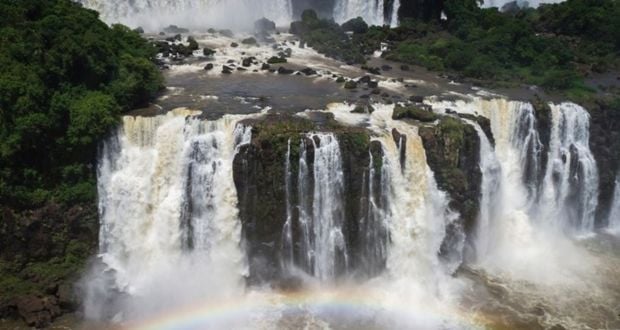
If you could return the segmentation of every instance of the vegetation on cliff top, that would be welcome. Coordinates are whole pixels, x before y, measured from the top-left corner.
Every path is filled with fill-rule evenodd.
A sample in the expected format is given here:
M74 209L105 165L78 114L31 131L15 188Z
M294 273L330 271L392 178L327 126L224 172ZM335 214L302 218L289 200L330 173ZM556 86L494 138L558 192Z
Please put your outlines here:
M21 1L2 1L0 6L0 205L23 209L39 206L50 200L60 202L95 201L94 163L97 143L117 121L123 112L148 103L162 85L161 73L153 63L155 52L151 45L136 33L121 25L109 26L99 20L97 13L69 0L25 0Z
M388 42L391 46L385 56L389 59L423 66L432 70L453 72L462 77L478 79L488 83L508 85L521 83L537 85L549 90L561 90L577 98L592 91L583 83L583 78L591 74L620 68L620 2L613 0L569 0L561 3L542 5L538 8L517 9L501 12L496 8L480 8L476 0L452 0L440 3L439 12L444 11L448 19L442 21L436 14L404 19L398 28L380 27L360 28L350 36L344 33L345 29L330 21L318 20L315 15L306 13L301 22L294 22L291 26L291 31L297 34L310 45L326 55L357 63L363 63L365 55L378 48L379 42ZM419 6L432 6L432 12L437 12L438 3L427 3ZM360 25L357 19L342 26ZM416 8L422 13L424 8Z

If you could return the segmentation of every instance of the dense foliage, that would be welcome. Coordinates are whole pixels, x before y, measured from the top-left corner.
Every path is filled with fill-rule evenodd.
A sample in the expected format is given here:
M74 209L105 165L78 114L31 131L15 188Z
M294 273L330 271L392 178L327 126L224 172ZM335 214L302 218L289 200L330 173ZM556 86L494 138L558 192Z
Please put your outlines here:
M314 15L308 15L300 22L293 23L292 31L300 36L319 51L329 56L344 59L350 62L363 63L366 56L382 42L391 44L390 51L385 54L388 59L425 66L431 70L454 72L462 77L476 79L488 82L510 84L521 83L538 85L550 90L561 90L577 94L589 93L589 89L583 83L583 78L589 74L602 72L620 67L620 2L616 0L570 0L557 4L543 5L536 9L518 9L518 7L502 12L495 8L480 8L477 0L448 0L429 3L418 1L414 7L421 11L427 5L432 13L440 9L447 15L444 21L433 14L423 15L416 19L403 19L399 27L392 29L385 27L371 27L365 32L347 36L343 30L347 30L329 21L315 19Z
M446 1L447 22L435 23L404 22L403 28L417 32L401 40L396 40L396 49L389 55L392 59L419 64L434 70L448 70L458 72L467 77L489 80L520 82L539 85L550 90L583 89L581 78L593 72L602 72L618 66L620 46L620 2L613 0L570 0L557 4L542 5L537 9L515 9L501 13L496 8L480 9L475 1L465 0Z
M162 76L152 61L156 51L136 33L121 25L109 26L99 20L97 13L68 0L8 0L0 2L0 204L20 208L34 207L50 200L58 202L95 201L94 164L98 142L118 120L122 112L146 104L162 86Z

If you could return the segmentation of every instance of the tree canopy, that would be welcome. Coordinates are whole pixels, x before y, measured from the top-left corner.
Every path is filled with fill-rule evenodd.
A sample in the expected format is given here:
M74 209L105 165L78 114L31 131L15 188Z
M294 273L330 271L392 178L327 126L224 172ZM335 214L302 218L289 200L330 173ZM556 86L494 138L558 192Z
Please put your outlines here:
M94 200L95 189L93 165L96 157L97 143L117 122L122 112L144 105L156 94L162 84L161 74L153 62L156 50L137 33L122 25L109 26L99 20L98 13L69 0L9 0L0 2L0 203L21 207L31 207L50 199L66 202L74 200Z

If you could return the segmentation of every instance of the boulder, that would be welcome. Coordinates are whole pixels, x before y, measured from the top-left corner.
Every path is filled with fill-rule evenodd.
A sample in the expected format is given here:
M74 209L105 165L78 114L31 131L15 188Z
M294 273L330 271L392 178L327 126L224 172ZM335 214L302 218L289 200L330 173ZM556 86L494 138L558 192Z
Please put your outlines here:
M359 83L367 83L371 81L371 80L370 76L366 75L364 76L359 79L358 80Z
M188 33L189 31L188 29L179 27L175 25L169 25L168 27L164 28L163 32L170 34L179 34Z
M264 17L254 22L254 26L255 32L260 33L268 33L275 32L276 30L276 23Z
M301 72L307 76L316 75L317 73L316 71L310 68L305 68L299 71Z
M368 87L371 88L375 89L378 88L378 82L376 81L368 81L367 84Z
M187 39L188 45L189 43L188 48L192 51L198 50L199 48L198 42L196 41L194 37L190 36L188 36Z
M208 63L204 68L204 70L209 71L213 69L214 67L215 66L211 63Z
M424 98L425 97L421 96L414 95L409 97L409 101L416 103L422 103L424 102Z
M341 28L345 31L348 32L352 32L356 34L362 34L367 32L369 28L367 23L364 21L362 17L359 17L352 19L342 24Z
M222 73L225 74L231 74L232 72L232 68L228 66L224 65L222 69Z
M387 65L382 65L381 68L383 71L388 71L392 70L392 67L386 64Z
M27 324L32 327L41 328L47 327L53 320L57 316L61 315L61 310L58 304L57 298L53 296L47 296L43 297L35 296L24 296L17 299L16 304L18 313Z
M439 118L439 116L432 112L418 107L410 106L405 107L403 106L397 105L394 109L393 113L392 118L396 120L401 119L412 119L417 120L421 122L433 122Z
M268 64L273 64L286 63L287 61L287 59L286 58L273 56L274 57L269 58L267 61Z
M207 57L213 56L216 52L215 50L205 47L203 50L203 55Z
M268 70L272 67L269 64L265 63L263 63L261 67L261 70Z
M407 65L401 65L400 68L402 71L409 71L410 69L411 68Z
M336 79L337 84L338 83L342 83L346 82L346 79L344 77L340 76Z
M219 30L219 32L222 36L230 38L233 38L234 36L233 32L231 30L225 29L223 30Z
M255 38L251 37L242 40L242 44L249 45L257 45L257 40Z
M307 9L302 12L301 17L303 23L312 23L318 20L318 16L316 12L314 10L310 9Z
M289 75L294 73L294 70L288 69L281 66L282 67L279 67L277 71L279 73L277 74Z
M352 113L371 114L375 111L374 107L366 100L362 101L360 101L356 103L355 108L350 112Z
M235 48L239 46L239 44L235 42L232 42L230 46L233 48Z
M346 82L345 81L344 88L347 89L353 89L357 88L357 82L353 81L355 80L350 80Z
M247 57L249 58L244 58L242 61L242 65L243 67L247 67L251 66L252 62L253 64L254 58L255 57Z

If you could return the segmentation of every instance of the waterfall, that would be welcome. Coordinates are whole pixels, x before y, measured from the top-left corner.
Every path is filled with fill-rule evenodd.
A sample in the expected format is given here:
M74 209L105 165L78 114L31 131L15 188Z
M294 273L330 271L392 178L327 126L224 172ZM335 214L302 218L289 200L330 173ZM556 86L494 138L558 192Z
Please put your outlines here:
M285 170L284 174L285 178L285 187L286 219L283 230L282 245L282 261L285 268L294 265L293 226L293 209L291 198L292 193L291 180L292 173L291 170L291 140L289 139L287 143L287 150L285 162Z
M343 227L345 219L344 208L344 180L340 147L336 136L330 133L309 133L301 139L298 179L298 208L299 250L296 266L322 280L333 280L347 268L348 262L348 255L346 243L343 232ZM285 167L287 176L286 181L287 219L283 229L284 241L284 254L294 251L293 228L292 206L289 205L292 191L290 184L290 140L289 142Z
M620 176L618 176L615 181L615 188L611 207L608 219L608 230L613 233L620 233Z
M527 6L527 7L536 8L542 4L549 3L559 3L565 0L517 0L517 4L522 7ZM496 7L501 9L503 6L511 2L516 1L514 0L484 0L482 7L488 8L489 7Z
M352 18L361 17L370 25L383 25L384 21L384 13L383 0L338 0L335 7L334 13L334 17L337 22L343 23Z
M389 181L389 170L387 166L383 166L388 161L383 155L381 160L376 160L372 152L369 149L369 160L368 171L364 174L362 186L363 191L362 194L363 198L360 204L360 212L359 216L362 263L365 273L370 276L378 275L385 267L388 246L389 234L386 208L388 207L390 190ZM378 162L382 165L379 167Z
M162 0L136 0L132 1L120 0L79 0L84 6L99 11L103 20L109 23L122 23L132 27L140 26L156 33L160 29L169 25L174 24L188 28L203 29L210 27L251 28L254 21L264 16L280 24L288 24L293 18L292 0L180 0L176 1Z
M589 148L589 114L585 109L573 103L550 104L553 122L551 136L547 170L544 180L544 189L541 204L542 216L555 222L562 228L573 233L584 234L592 232L594 228L594 219L598 201L598 186L599 182L596 162Z
M391 27L397 27L399 24L399 19L398 14L400 7L400 0L394 0L392 6L392 8L390 12L390 19L389 23Z
M475 230L475 247L476 255L479 259L487 255L492 247L490 243L494 236L494 231L493 226L498 225L493 221L500 215L501 189L502 172L501 165L487 136L478 123L470 120L464 120L474 127L480 140L480 169L482 174L480 204L478 220Z
M192 117L189 111L178 111L155 117L124 117L118 132L105 142L99 160L98 181L100 217L100 258L113 274L113 285L104 292L121 291L132 297L121 310L131 314L124 317L141 316L207 296L212 297L217 293L242 290L242 277L246 274L245 258L242 252L240 224L237 217L237 197L232 176L232 160L239 144L249 143L251 128L236 125L237 117L228 116L216 121L205 121ZM86 310L87 317L96 317L102 314L96 310ZM97 306L97 302L91 302L86 306ZM172 278L183 280L171 283ZM107 305L105 300L99 304Z

